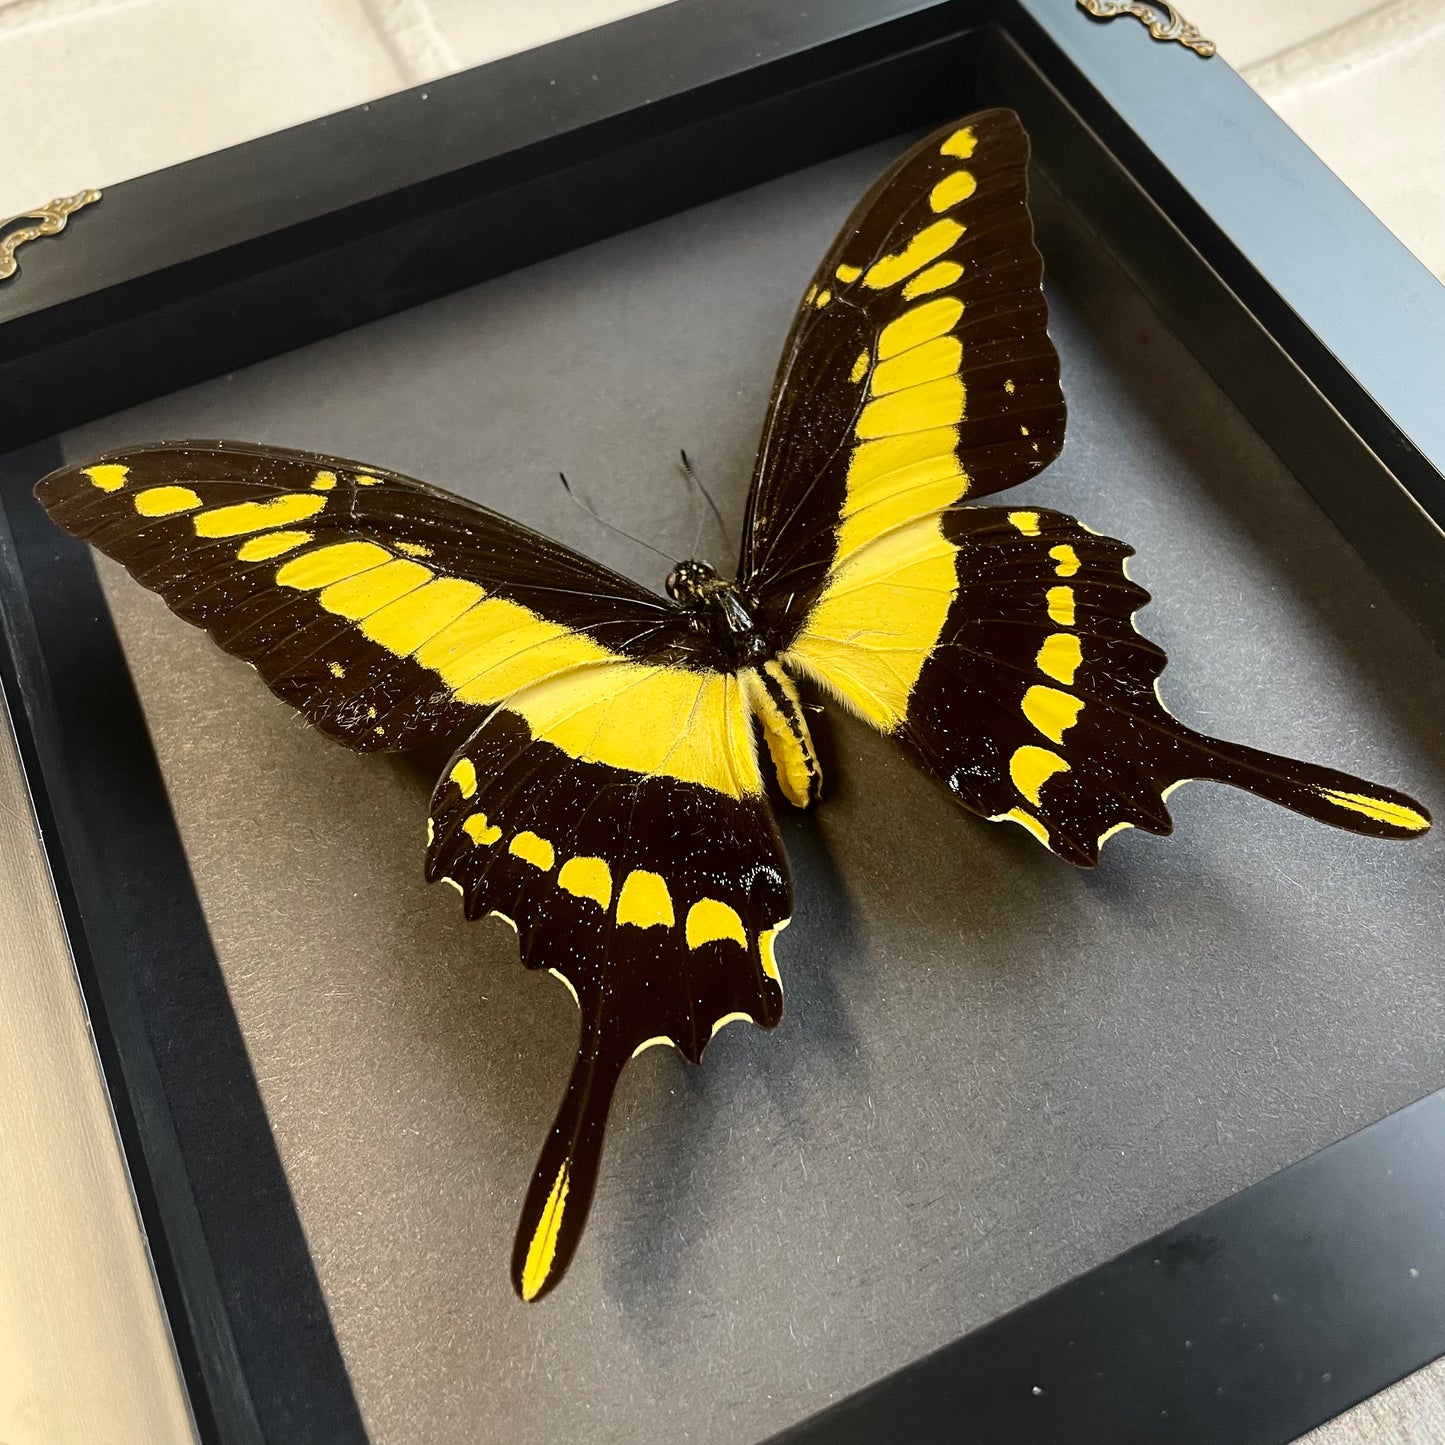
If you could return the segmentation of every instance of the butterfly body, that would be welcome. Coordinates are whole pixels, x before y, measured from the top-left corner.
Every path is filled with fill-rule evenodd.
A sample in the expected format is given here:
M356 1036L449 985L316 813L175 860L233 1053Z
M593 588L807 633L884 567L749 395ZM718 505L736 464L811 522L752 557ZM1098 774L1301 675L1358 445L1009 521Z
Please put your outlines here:
M663 597L496 513L396 473L320 455L235 442L141 445L50 475L36 491L56 522L120 561L332 738L362 752L461 738L430 799L425 876L457 888L469 918L498 917L515 929L522 962L562 979L581 1010L577 1059L525 1199L511 1266L517 1292L536 1300L557 1284L577 1246L597 1179L609 1101L628 1060L660 1044L697 1063L718 1029L741 1020L771 1029L783 1013L776 940L792 914L792 886L764 783L764 751L784 797L801 807L818 799L823 781L797 684L801 677L895 740L970 813L1019 826L1061 858L1088 868L1122 828L1169 833L1168 792L1190 778L1229 782L1312 818L1377 838L1414 838L1430 821L1412 798L1345 773L1207 737L1171 716L1156 692L1166 656L1134 624L1148 597L1124 571L1131 549L1057 510L976 503L1038 474L1063 447L1065 411L1026 203L1028 144L1017 116L995 109L944 128L909 150L863 199L814 273L784 349L750 492L736 583L697 559L677 564Z

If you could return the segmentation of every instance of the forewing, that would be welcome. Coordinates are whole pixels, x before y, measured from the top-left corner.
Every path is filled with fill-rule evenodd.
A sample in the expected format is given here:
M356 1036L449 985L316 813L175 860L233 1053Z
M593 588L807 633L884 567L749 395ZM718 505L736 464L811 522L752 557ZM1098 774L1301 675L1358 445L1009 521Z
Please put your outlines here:
M1080 865L1094 865L1103 841L1126 826L1164 834L1172 829L1164 798L1177 783L1198 777L1231 783L1320 821L1378 837L1411 837L1428 827L1428 816L1412 798L1347 774L1202 736L1170 716L1156 692L1166 654L1138 633L1132 618L1149 596L1127 578L1123 564L1133 550L1056 511L961 507L943 517L942 536L914 560L900 555L888 573L841 595L828 632L807 632L790 661L809 669L911 749L966 807L991 819L1015 821L1058 854ZM849 621L840 610L846 605L877 607L888 591L943 612L937 638L917 666L899 667L896 634L880 635L860 609Z
M495 912L515 927L525 965L550 970L565 981L582 1010L579 1052L557 1119L547 1139L524 1206L513 1258L513 1280L523 1299L537 1299L558 1281L577 1246L592 1197L612 1092L625 1063L652 1044L671 1044L695 1063L718 1028L740 1018L771 1028L781 1016L782 996L772 943L792 912L785 859L763 793L741 677L664 665L620 664L547 681L514 697L463 744L433 797L428 877L448 879L461 891L469 918Z
M562 546L477 505L394 473L330 457L230 443L182 443L112 453L87 466L52 473L36 492L54 521L115 559L228 651L254 664L269 686L325 732L357 750L401 750L452 733L516 689L554 673L642 656L705 660L711 651L660 598Z
M1028 139L1013 111L991 109L939 130L915 147L884 175L854 211L812 280L785 347L756 468L740 569L780 647L786 644L840 562L908 520L935 515L964 496L975 497L1026 481L1050 462L1063 446L1065 412L1027 204Z

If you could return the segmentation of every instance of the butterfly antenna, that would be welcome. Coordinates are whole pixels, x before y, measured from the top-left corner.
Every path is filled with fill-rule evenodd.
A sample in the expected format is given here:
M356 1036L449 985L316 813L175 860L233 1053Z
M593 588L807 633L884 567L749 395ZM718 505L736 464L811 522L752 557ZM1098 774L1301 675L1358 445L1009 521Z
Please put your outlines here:
M728 526L715 502L695 471L685 451L680 449L681 464L687 478L701 495L718 524L722 538L726 542L728 535ZM701 541L706 522L706 513L700 516L698 528L691 550L691 555L696 555Z
M649 543L617 526L602 516L589 504L574 491L565 474L559 471L559 478L568 498L591 519L612 532L652 552L657 556L675 566L678 560Z

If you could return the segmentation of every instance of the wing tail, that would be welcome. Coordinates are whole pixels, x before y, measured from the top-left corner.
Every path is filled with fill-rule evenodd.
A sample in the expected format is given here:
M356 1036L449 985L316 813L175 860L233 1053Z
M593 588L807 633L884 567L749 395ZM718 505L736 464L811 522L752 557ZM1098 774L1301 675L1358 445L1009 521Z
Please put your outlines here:
M1398 839L1416 838L1432 825L1428 812L1408 795L1341 771L1284 757L1191 732L1189 739L1191 753L1199 759L1199 776L1236 786L1319 822L1371 837Z
M620 1046L618 1031L603 1032L584 1023L583 1035L567 1088L542 1150L523 1205L512 1257L512 1281L522 1300L532 1303L547 1294L565 1274L583 1233L597 1181L612 1098L629 1056Z

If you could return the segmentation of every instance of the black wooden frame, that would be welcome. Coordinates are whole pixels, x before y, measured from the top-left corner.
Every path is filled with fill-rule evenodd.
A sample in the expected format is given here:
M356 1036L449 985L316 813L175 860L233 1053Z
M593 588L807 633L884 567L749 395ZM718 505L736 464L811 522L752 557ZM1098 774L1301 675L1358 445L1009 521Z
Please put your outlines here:
M677 0L677 4L112 188L60 238L25 250L19 278L0 293L0 598L5 631L0 670L189 1389L208 1442L348 1441L364 1439L122 656L85 552L42 524L28 487L59 458L51 437L78 423L878 139L990 103L1022 111L1042 165L1129 265L1152 301L1437 644L1445 634L1445 292L1224 64L1154 40L1131 19L1100 23L1063 0ZM1411 1279L1439 1278L1445 1263L1445 1093L1403 1110L958 1341L778 1438L785 1440L1285 1441L1445 1351L1445 1303ZM219 1127L256 1181L254 1196L228 1207L187 1164L186 1138ZM243 1268L257 1300L285 1301L293 1333L269 1346L227 1315L216 1277ZM148 1042L146 1011L173 1005L205 1067L181 1091ZM279 1244L264 1272L233 1250L235 1234L271 1230Z

